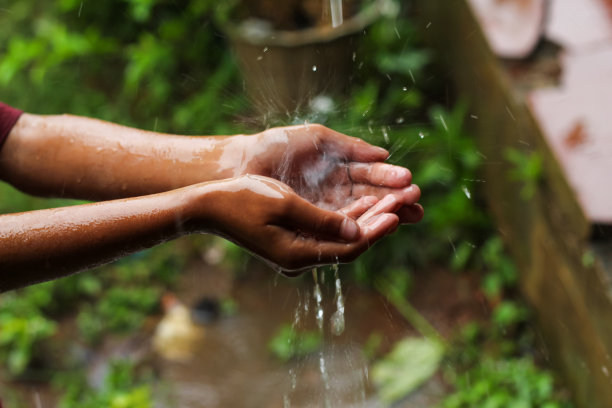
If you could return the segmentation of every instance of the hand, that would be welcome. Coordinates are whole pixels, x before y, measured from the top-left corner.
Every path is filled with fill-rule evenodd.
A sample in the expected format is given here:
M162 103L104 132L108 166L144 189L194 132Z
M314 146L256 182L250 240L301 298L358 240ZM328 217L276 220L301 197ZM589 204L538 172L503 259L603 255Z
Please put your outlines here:
M196 229L215 233L233 241L256 254L277 268L286 271L294 271L317 265L352 261L379 239L396 228L400 219L395 213L407 198L400 199L395 195L389 195L379 201L377 197L367 196L338 211L330 211L319 208L299 196L288 186L274 179L258 176L244 176L202 185L205 194L198 195L194 206L195 216L189 217L201 221Z
M347 206L363 196L374 196L380 199L389 194L396 194L400 198L409 195L421 194L416 191L406 191L419 188L411 185L412 175L408 169L384 163L389 154L386 150L369 144L357 138L347 136L320 125L311 124L298 126L270 129L255 135L240 140L244 147L242 151L243 173L257 174L277 179L288 185L298 194L319 207L335 210ZM400 223L416 223L423 217L423 208L414 201L398 208Z

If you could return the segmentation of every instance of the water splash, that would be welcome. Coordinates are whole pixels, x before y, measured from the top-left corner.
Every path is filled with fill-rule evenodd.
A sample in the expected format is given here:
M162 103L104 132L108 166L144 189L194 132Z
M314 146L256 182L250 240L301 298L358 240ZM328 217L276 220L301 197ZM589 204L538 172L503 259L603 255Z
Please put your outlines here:
M389 144L390 142L390 141L387 128L385 127L387 126L382 126L381 130L382 130L383 137L386 143Z
M330 5L332 21L332 27L336 27L340 26L343 22L343 13L342 0L330 0Z

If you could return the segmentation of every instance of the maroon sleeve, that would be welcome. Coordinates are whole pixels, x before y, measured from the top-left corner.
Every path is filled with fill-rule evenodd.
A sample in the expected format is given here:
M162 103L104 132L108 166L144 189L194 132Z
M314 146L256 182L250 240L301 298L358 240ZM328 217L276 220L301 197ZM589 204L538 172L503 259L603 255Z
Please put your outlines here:
M23 112L0 102L0 149L1 149L6 139L16 122Z

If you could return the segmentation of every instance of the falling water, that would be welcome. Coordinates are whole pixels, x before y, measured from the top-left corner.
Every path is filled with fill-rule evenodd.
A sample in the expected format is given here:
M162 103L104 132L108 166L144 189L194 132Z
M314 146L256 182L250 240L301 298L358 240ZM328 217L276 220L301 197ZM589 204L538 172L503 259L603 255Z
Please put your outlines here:
M339 270L338 265L333 265L332 270L334 271L335 287L335 296L336 310L333 314L330 319L332 335L338 336L342 334L344 330L345 326L344 309L345 309L340 277L339 276Z
M324 317L322 293L320 288L317 269L315 267L312 272L315 285L313 294L316 304L316 319L319 330L323 338L323 329ZM323 347L319 352L319 369L324 387L324 407L331 407L331 405L328 392L331 388L329 376L327 369ZM324 278L324 271L322 271L322 281Z
M313 268L312 273L314 284L311 294L301 298L298 292L298 303L294 312L292 328L297 330L302 322L302 318L309 316L309 301L312 295L313 305L312 309L321 338L325 339L325 331L324 292L325 269ZM345 306L338 264L331 266L328 271L333 273L335 291L334 302L336 310L329 318L330 331L335 336L339 336L344 332L345 324ZM334 400L328 358L323 344L317 356L320 379L323 388L321 406L327 408L332 408ZM293 366L289 371L290 387L283 396L283 408L292 408L291 395L297 390L297 372ZM362 374L360 391L361 401L365 403L365 378Z
M315 300L316 304L316 317L317 325L322 334L323 328L324 316L324 312L322 304L322 294L318 280L318 272L315 267L312 271L315 284L314 289L313 296Z
M342 0L330 0L330 5L332 21L332 25L334 28L340 26L343 22L343 15Z

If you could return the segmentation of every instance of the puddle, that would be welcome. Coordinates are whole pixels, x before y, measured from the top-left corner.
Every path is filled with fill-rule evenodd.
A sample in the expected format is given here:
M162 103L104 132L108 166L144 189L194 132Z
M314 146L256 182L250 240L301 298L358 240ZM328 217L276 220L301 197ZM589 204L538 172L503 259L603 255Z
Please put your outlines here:
M239 308L237 315L223 318L206 327L201 341L196 345L193 358L188 363L161 362L161 375L168 388L166 398L169 404L186 408L243 407L320 407L328 405L334 407L373 407L380 406L368 377L368 365L363 353L364 345L372 333L379 333L382 339L380 353L388 351L394 342L415 332L377 292L363 290L347 283L344 293L346 329L339 337L331 334L329 318L337 308L334 299L335 286L332 274L328 272L326 285L322 285L325 320L325 339L322 353L329 378L329 391L325 390L320 369L319 352L283 364L270 354L267 344L280 325L292 323L299 302L303 314L298 328L305 330L318 330L312 293L313 283L306 280L293 280L274 276L273 272L267 270L249 271L248 277L234 281L231 293ZM453 329L453 322L463 310L460 298L469 298L471 309L478 308L471 293L465 296L453 289L466 286L455 282L446 288L450 290L442 303L449 306L448 310L439 311L441 305L431 302L436 291L429 291L426 283L419 286L432 295L419 296L416 301L437 311L434 319L440 320L442 332ZM185 276L177 297L193 302L201 292L208 292L203 282L215 281L214 274L219 272L205 266L193 269ZM418 407L433 406L448 390L441 378L435 377L398 407ZM311 296L309 311L304 313L303 306L306 296ZM432 285L440 283L439 273L431 275ZM444 320L444 313L450 317ZM467 315L474 316L473 310Z
M301 301L299 330L318 331L312 294L314 285L311 279L290 279L279 276L266 268L253 268L237 279L230 273L202 263L191 266L181 277L176 294L180 301L191 306L203 297L230 296L238 305L238 312L234 316L222 317L204 327L204 334L193 347L193 357L184 363L172 362L155 356L153 364L161 380L155 394L155 407L205 408L226 407L280 408L325 407L325 401L333 408L357 407L368 408L381 406L368 376L369 368L363 349L372 334L377 333L381 340L377 355L386 354L397 340L417 334L386 300L375 292L358 288L355 284L343 279L342 285L345 310L345 329L340 335L333 335L330 319L337 310L336 285L333 272L328 271L321 285L325 320L322 354L329 380L329 390L325 389L321 373L319 352L284 363L276 359L268 349L268 343L280 326L294 322L296 308ZM412 303L444 335L448 335L463 323L483 317L486 313L470 278L441 270L431 270L416 276ZM120 357L152 362L146 353L150 343L149 334L153 332L151 321L143 331L128 338L108 339L90 362L88 373L90 382L96 382L110 359ZM394 408L420 408L434 406L449 392L448 387L439 373ZM9 383L12 390L26 406L56 407L56 397L47 384ZM9 384L0 384L0 390ZM307 313L304 304L309 304Z

